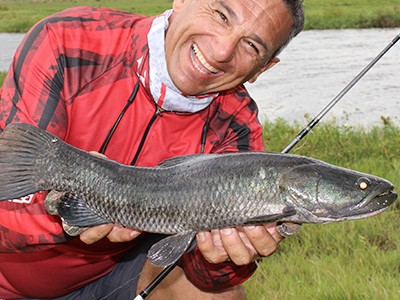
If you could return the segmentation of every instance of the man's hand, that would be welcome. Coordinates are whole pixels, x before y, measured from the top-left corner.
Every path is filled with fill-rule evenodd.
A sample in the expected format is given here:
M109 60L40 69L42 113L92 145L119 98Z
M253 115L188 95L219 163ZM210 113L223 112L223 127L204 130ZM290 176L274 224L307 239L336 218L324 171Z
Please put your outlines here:
M62 225L63 228L66 233L71 236L75 236L79 235L82 242L88 244L92 244L106 237L112 242L127 242L132 240L140 235L141 231L133 230L135 229L126 228L120 225L114 224L106 224L94 226L89 228L85 228L74 226L69 226L63 222ZM45 205L46 209L50 214L57 215L57 204L59 200L64 194L64 192L50 191L45 200Z
M106 237L112 242L127 242L131 241L140 235L142 231L133 230L135 229L126 228L120 225L114 224L103 224L105 225L100 225L89 228L80 233L80 237L81 241L87 244L92 244Z
M271 224L226 228L201 232L197 234L197 244L199 249L202 253L206 260L212 263L221 263L229 260L238 265L245 265L255 261L257 258L268 256L274 253L280 241L284 239L278 232L276 227L276 223Z
M106 224L95 226L88 228L82 228L74 226L70 226L64 223L62 223L63 228L66 233L72 236L76 236L79 235L82 242L88 244L92 244L106 237L112 242L126 242L131 241L140 235L141 231L123 227L123 226L115 224ZM57 215L57 203L64 193L55 191L51 191L48 195L45 200L45 206L47 211L51 214ZM106 158L106 156L97 152L91 151L90 154L100 157Z

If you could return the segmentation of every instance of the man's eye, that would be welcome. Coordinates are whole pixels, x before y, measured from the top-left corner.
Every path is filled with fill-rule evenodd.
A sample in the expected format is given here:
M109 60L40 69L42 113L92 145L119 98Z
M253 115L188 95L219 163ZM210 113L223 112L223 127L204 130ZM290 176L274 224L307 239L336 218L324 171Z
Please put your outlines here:
M222 21L226 23L228 20L224 13L223 13L219 11L217 11L218 14L222 20Z
M258 55L259 51L255 44L249 41L247 42L249 46L253 48L256 52Z

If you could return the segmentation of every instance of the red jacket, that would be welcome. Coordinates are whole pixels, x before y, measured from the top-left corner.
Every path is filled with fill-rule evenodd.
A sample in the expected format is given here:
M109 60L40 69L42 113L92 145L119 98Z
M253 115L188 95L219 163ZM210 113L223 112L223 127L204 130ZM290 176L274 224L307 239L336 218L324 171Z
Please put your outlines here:
M238 151L263 151L262 129L257 119L257 107L243 86L222 93L205 109L197 113L158 112L147 86L148 64L147 35L154 17L145 17L114 10L78 7L51 16L36 24L30 31L17 51L1 91L0 108L0 133L9 122L23 122L35 124L57 135L70 144L88 151L99 151L109 131L123 109L140 76L142 80L136 97L123 116L105 151L106 156L121 163L142 166L154 166L168 158L179 155L198 153L212 153ZM40 192L31 197L17 200L0 202L0 297L9 298L27 297L50 298L62 295L81 287L109 272L124 253L135 246L135 241L128 243L112 243L105 239L93 245L85 245L77 238L70 238L63 232L59 218L46 213L42 203L47 192ZM197 250L184 257L180 264L191 281L200 288L210 290L222 289L242 282L250 276L255 269L254 264L241 268L229 263L214 265L208 264Z

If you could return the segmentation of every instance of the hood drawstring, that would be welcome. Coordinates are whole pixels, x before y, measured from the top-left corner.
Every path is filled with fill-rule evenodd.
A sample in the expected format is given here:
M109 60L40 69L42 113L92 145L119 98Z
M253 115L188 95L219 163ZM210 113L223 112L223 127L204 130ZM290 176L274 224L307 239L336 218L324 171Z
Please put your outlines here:
M126 104L122 110L114 124L108 133L106 138L104 142L99 151L99 153L104 154L113 135L122 118L129 107L134 101L136 97L140 85L140 81L138 80L131 95L130 96Z

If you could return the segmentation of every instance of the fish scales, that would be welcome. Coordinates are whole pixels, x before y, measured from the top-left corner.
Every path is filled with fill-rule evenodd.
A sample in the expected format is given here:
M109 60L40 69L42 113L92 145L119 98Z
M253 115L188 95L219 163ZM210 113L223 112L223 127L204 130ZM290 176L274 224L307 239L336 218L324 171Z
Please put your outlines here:
M254 213L255 209L261 210L258 204L237 209L250 196L257 200L261 188L270 187L265 192L271 195L271 188L276 185L259 185L257 194L253 193L254 189L250 185L250 181L254 184L256 176L250 170L258 172L260 162L253 158L237 163L235 157L224 157L216 156L206 162L202 160L194 160L187 163L158 169L156 173L151 168L132 168L91 155L76 148L71 147L55 137L49 137L45 145L47 151L37 151L36 161L40 176L36 175L37 188L29 192L52 189L69 192L80 196L94 212L103 216L107 220L119 223L123 225L147 231L171 234L186 229L202 230L224 226L241 224ZM29 130L22 141L26 149L36 149L36 145L28 146L34 138ZM218 159L220 164L216 165L213 159ZM248 165L246 171L242 170L244 165ZM219 218L223 212L225 219ZM102 206L97 205L101 200ZM248 215L244 209L249 210Z
M183 229L193 229L197 230L214 228L222 226L240 224L256 210L260 211L261 207L257 204L246 207L249 211L248 216L242 204L254 193L254 200L260 199L259 195L262 188L270 195L275 184L265 185L259 179L258 186L254 186L255 176L248 171L244 173L242 164L233 165L234 158L224 157L223 161L219 161L225 168L216 167L212 160L206 163L202 162L187 165L180 165L158 170L159 177L152 176L149 178L139 175L142 181L130 181L131 186L139 186L135 194L119 189L119 195L129 195L111 202L109 207L103 207L102 215L109 211L111 220L116 220L126 226L135 227L155 232L174 233ZM95 208L97 199L103 195L89 195L84 197L89 206ZM147 219L163 220L163 224L158 224L154 222L147 222ZM243 176L235 176L238 172L243 172ZM121 219L125 216L129 216L129 220ZM221 213L227 217L221 220ZM257 162L255 168L259 169L259 162ZM104 194L111 193L105 189ZM104 171L101 176L106 176ZM154 186L154 182L160 183ZM229 172L225 171L230 167Z
M176 261L188 247L196 232L229 226L285 221L300 223L325 223L369 217L384 211L396 200L397 196L390 182L382 178L334 166L312 158L278 153L244 153L192 155L170 159L153 168L126 166L113 161L95 156L67 144L58 138L29 124L18 123L8 125L0 136L0 200L12 199L43 190L60 190L68 193L58 204L58 212L64 222L70 225L83 227L113 222L144 231L171 235L154 245L149 252L149 259L158 266L166 266Z
M173 223L181 224L187 229L192 228L197 230L214 228L222 226L239 224L251 215L251 210L259 209L259 212L261 208L255 201L253 205L248 205L247 208L250 212L247 215L243 207L239 209L246 200L254 195L254 200L257 200L258 193L254 193L254 188L249 184L250 180L254 181L254 176L250 170L260 167L248 165L248 172L243 172L243 165L239 164L235 167L234 158L217 156L206 162L202 161L196 162L189 161L189 165L182 164L163 170L167 175L172 172L174 175L169 177L167 182L161 183L157 191L155 191L156 197L150 202L156 202L157 198L162 199L156 204L162 206L162 210L168 215L174 217ZM219 166L215 166L214 159L218 160ZM223 219L221 219L221 213L225 214ZM236 176L241 172L244 176ZM224 219L229 220L228 225ZM264 188L269 186L263 185Z

